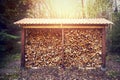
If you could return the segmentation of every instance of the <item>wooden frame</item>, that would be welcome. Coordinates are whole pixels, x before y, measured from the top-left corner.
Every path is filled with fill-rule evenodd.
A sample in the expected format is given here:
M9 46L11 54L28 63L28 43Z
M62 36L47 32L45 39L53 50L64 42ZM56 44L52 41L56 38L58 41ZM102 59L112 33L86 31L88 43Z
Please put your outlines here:
M106 30L105 26L102 30L102 68L105 68L106 66Z
M47 25L48 26L44 25L46 26L42 25L43 26L38 25L40 26L36 25L27 25L22 27L27 29L28 28L62 28L60 29L65 28L72 28L70 29L74 28L103 28L103 25L88 25L90 26L86 25L75 25L71 26L73 25L67 25L69 26L65 25L60 26L62 25L55 25L51 26ZM96 27L96 26L97 26L98 27Z
M26 33L27 29L31 28L31 29L35 28L33 29L37 28L36 29L38 28L41 29L45 28L43 29L62 29L61 34L62 32L62 46L64 47L64 43L65 43L64 41L65 29L99 29L103 31L101 33L100 31L100 36L103 36L100 38L102 41L103 42L99 44L102 46L102 55L101 53L102 57L101 55L102 61L102 68L105 68L106 66L106 29L108 25L113 24L112 22L107 20L103 18L91 19L39 19L29 18L25 18L23 19L22 19L18 21L14 22L14 24L17 24L21 26L22 27L21 36L21 43L22 41L21 46L21 67L23 67L24 69L25 65L25 53L26 55L25 51L26 41L27 43L26 38L27 40L26 35ZM63 55L64 53L64 48L62 49ZM64 61L64 54L63 56L62 54L63 58L62 58Z
M21 67L24 68L25 66L25 41L26 29L22 28L21 34L22 32L21 37L21 43L22 41L21 45L22 43L21 48Z
M102 67L105 68L106 66L106 30L105 26L100 26L96 27L98 26L94 27L96 26L91 27L87 26L86 28L86 26L82 27L83 26L77 27L75 25L74 30L75 28L79 28L83 29L81 28L88 29L96 29L94 28L98 29L102 29ZM23 30L20 32L22 32L21 39L22 44L21 49L21 67L24 68L25 68L25 43L26 37L25 39L26 35L25 37L26 33L26 30L31 27L28 26L27 28L27 26L21 29ZM68 28L70 27L67 27L63 28L59 28L62 29L62 38L64 39L64 29ZM64 41L63 39L62 42L62 46L64 46ZM64 54L63 57L62 59L64 59ZM74 27L69 28L71 29ZM59 26L62 27L62 26L63 25ZM65 66L63 65L62 65L63 67ZM64 53L64 48L63 51ZM36 28L38 28L37 26ZM41 28L42 28L42 27L41 26ZM47 28L48 28L48 27L47 26ZM63 64L64 64L64 63L63 62Z

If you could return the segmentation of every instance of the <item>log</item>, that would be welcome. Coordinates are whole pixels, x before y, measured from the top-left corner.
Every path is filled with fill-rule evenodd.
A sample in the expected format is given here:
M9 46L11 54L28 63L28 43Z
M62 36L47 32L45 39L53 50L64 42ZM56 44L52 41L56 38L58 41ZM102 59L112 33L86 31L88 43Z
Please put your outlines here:
M80 67L84 67L85 65L85 67L89 66L92 67L96 67L100 65L101 65L101 55L102 49L101 51L102 43L102 37L101 30L97 29L82 29L84 30L80 29L82 30L74 29L67 29L69 30L65 30L65 53L66 57L64 61L65 61L66 65L68 63L72 63L66 67L76 65L77 67L80 63ZM71 55L75 55L73 56L71 58ZM72 64L73 63L75 64Z
M65 29L64 32L64 43L62 43L62 30L60 29L27 29L26 35L25 52L25 66L29 68L35 67L48 66L60 66L61 64L65 66L66 67L70 67L74 66L81 67L98 67L102 62L101 58L102 52L102 36L101 29Z

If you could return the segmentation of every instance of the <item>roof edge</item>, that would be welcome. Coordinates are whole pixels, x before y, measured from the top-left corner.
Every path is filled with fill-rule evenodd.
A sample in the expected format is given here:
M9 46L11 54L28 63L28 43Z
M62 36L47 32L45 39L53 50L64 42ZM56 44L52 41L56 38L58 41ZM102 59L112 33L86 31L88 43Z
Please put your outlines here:
M99 24L108 25L112 24L114 23L104 18L91 18L77 19L58 19L52 18L52 19L38 18L24 18L15 22L14 23L14 24L23 25L33 25L38 24L36 25L44 24L42 25L46 24L47 25L52 24L50 25L55 24L73 24L84 25L88 24L92 25L90 24L97 25L101 25Z

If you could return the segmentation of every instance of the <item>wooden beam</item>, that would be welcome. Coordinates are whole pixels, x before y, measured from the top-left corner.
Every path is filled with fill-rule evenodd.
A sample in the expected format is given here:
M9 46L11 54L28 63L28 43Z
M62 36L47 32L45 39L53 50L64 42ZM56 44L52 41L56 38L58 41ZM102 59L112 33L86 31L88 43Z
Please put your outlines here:
M62 65L61 65L63 69L65 69L64 58L64 54L65 56L64 51L64 46L65 42L64 35L65 37L64 32L64 28L62 28L62 61ZM62 27L62 23L61 26Z
M102 31L102 69L105 69L106 67L106 28L104 27Z
M102 26L73 26L75 25L71 26L62 26L64 25L60 26L61 25L57 26L23 26L23 28L58 28L62 29L63 28L90 28L88 29L98 28L102 29L104 27Z
M25 66L25 39L26 29L22 28L21 34L22 32L21 37L21 43L22 41L21 46L21 68L24 68Z

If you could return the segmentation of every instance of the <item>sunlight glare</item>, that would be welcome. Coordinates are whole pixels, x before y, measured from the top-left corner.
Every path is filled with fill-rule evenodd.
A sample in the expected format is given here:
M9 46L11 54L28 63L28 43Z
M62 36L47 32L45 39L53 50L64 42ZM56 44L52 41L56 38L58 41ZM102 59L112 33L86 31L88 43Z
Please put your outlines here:
M77 8L76 0L52 0L52 4L51 2L52 6L52 7L54 11L58 16L66 18L66 17L69 18L67 17L71 18L69 17L74 17L74 16L76 12L76 6Z

